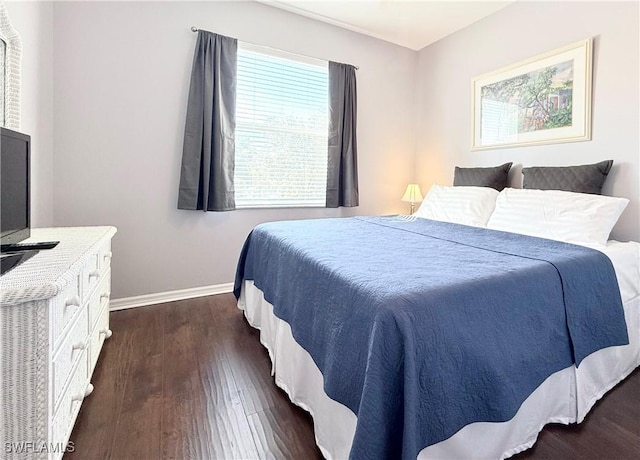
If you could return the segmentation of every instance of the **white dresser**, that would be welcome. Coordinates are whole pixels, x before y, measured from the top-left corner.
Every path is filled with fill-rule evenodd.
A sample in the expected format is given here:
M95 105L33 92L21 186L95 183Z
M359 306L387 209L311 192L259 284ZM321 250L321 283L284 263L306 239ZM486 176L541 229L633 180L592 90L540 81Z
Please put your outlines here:
M62 457L83 399L92 392L91 377L104 341L112 335L109 326L109 309L111 265L111 239L116 232L115 227L82 227L69 228L33 229L29 241L61 241L55 249L41 251L21 265L0 277L0 458L41 458L58 459Z

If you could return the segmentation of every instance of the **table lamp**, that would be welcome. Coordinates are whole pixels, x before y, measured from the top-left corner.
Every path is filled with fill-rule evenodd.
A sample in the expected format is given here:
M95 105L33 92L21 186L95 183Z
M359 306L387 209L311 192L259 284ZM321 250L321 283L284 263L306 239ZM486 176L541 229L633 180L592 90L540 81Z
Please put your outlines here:
M406 189L401 201L408 202L410 203L410 214L413 214L415 210L415 203L423 201L423 197L418 184L409 184Z

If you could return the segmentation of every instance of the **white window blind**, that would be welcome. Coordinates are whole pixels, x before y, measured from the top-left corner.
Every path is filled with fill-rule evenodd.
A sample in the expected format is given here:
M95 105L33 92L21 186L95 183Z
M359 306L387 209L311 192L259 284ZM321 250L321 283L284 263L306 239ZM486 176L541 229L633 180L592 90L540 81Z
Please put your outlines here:
M236 207L255 207L324 206L326 193L328 125L328 63L241 44L238 49L237 74L235 188Z

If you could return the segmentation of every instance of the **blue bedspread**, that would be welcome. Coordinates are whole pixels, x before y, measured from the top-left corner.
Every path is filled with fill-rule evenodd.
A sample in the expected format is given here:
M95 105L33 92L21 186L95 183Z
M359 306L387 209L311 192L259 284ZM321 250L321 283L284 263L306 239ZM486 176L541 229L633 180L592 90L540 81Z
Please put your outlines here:
M578 246L514 234L426 220L405 221L390 216L267 223L257 226L247 239L238 264L234 294L239 297L242 279L252 280L274 307L275 315L290 324L294 338L311 355L323 375L326 395L350 408L358 417L351 455L352 459L415 458L422 448L447 439L469 423L480 421L501 422L512 418L526 398L551 374L579 362L598 349L628 343L622 303L611 261L601 252Z

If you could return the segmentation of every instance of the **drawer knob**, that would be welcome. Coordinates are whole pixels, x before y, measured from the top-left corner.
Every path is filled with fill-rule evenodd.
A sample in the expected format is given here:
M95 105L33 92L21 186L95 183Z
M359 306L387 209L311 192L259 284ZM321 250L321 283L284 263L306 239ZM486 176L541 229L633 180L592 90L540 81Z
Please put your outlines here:
M68 299L65 303L65 309L71 306L78 307L80 306L80 298L77 296L73 296L72 298Z
M107 293L103 293L100 297L101 302L106 299L107 301L110 297L110 293L108 291Z
M105 339L109 339L112 335L112 331L109 329L101 329L99 332L99 334L103 334L105 335Z
M89 274L89 279L93 278L94 276L95 278L99 277L100 273L100 271L96 269L97 270L92 270Z
M83 401L85 397L85 394L83 393L80 393L73 395L71 399L72 403L75 402L79 401Z
M88 343L81 341L79 342L78 342L72 346L72 350L82 350L86 349Z
M90 395L93 391L94 390L94 386L90 383L88 383L85 389L84 397L86 397Z
M103 257L105 261L106 260L110 260L112 257L112 253L113 252L109 251L105 253Z

